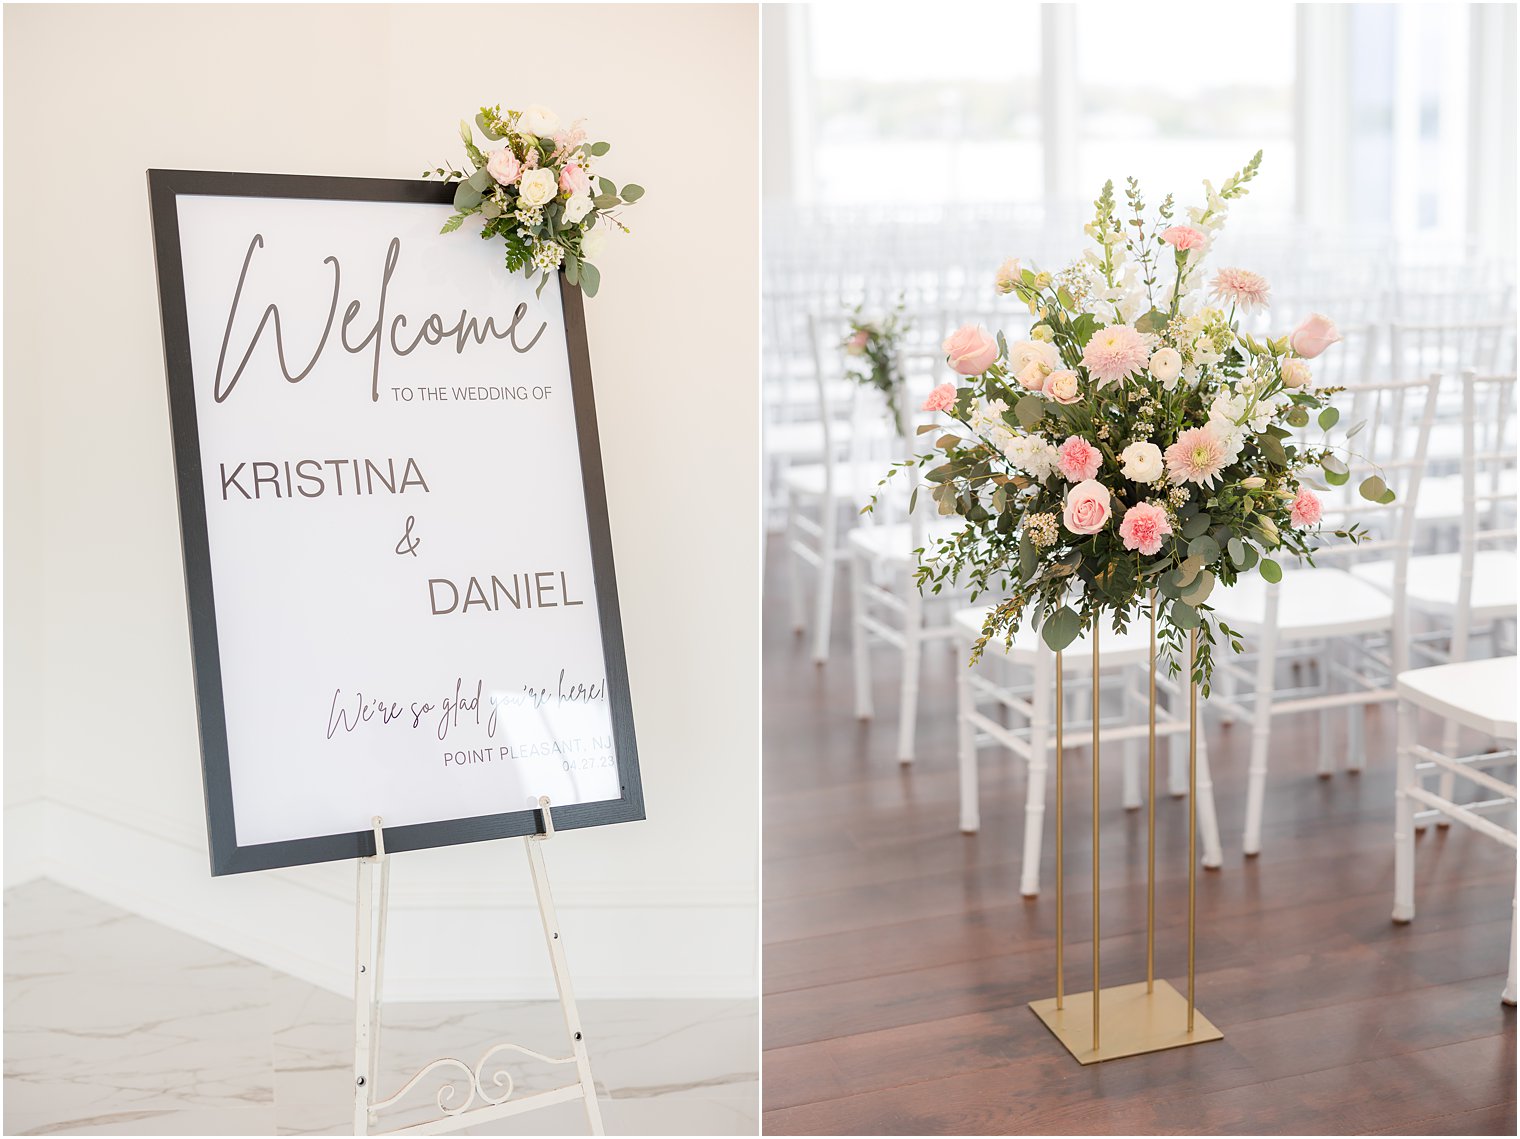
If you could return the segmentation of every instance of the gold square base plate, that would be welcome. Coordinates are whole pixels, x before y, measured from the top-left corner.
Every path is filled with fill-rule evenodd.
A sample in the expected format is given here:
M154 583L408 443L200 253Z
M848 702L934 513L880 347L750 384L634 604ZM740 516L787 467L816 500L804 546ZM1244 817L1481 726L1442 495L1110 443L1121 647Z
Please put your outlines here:
M1187 1032L1187 999L1165 980L1156 979L1153 992L1147 994L1145 981L1101 989L1099 1049L1092 1048L1092 992L1065 995L1063 1008L1057 1011L1054 997L1029 1003L1029 1007L1082 1065L1221 1039L1223 1034L1195 1008L1193 1032Z

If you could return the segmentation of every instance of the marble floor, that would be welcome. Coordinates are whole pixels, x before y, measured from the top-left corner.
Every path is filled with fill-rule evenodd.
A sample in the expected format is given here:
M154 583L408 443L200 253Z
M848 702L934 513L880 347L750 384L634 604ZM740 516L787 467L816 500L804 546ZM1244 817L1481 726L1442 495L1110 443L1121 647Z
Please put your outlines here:
M48 881L33 881L5 893L4 1024L4 1130L6 1134L351 1134L352 1001ZM580 1004L608 1134L756 1134L758 1104L756 1003L676 1000L582 1000ZM488 1045L504 1038L554 1056L567 1051L557 1002L394 1004L384 1009L381 1087L387 1094L435 1055L480 1056ZM585 1134L585 1115L577 1104L569 1103L475 1128L462 1134ZM509 1065L519 1094L565 1083L565 1069L525 1060ZM426 1119L442 1077L417 1088L406 1109L381 1120L386 1130Z

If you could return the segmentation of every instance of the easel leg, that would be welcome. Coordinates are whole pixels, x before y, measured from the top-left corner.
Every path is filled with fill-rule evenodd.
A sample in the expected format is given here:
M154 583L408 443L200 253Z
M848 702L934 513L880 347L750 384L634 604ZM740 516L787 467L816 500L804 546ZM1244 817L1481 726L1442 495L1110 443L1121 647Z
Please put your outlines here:
M567 1032L571 1041L592 1135L605 1135L587 1049L570 978L561 934L550 890L541 845L547 835L529 836L524 839L535 892L548 947Z
M355 1044L353 1134L360 1136L369 1135L370 1107L374 1084L372 1028L375 1006L372 942L372 864L368 858L360 858L357 864L357 887L355 961Z

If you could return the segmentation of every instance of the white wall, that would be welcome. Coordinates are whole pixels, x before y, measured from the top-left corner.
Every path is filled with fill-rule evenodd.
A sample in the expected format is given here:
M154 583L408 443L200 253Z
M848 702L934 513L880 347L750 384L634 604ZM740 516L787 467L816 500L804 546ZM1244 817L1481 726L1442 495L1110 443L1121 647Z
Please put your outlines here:
M208 876L183 582L144 170L159 167L411 177L460 153L455 124L485 103L546 103L613 142L609 171L649 191L628 217L636 231L602 258L604 284L587 315L649 821L559 836L546 849L581 995L753 995L756 991L758 723L757 20L753 7L8 6L5 11L5 766L7 883L44 874L341 991L350 991L353 866L331 865L213 880ZM395 858L389 990L399 997L549 995L552 990L519 842L434 850Z

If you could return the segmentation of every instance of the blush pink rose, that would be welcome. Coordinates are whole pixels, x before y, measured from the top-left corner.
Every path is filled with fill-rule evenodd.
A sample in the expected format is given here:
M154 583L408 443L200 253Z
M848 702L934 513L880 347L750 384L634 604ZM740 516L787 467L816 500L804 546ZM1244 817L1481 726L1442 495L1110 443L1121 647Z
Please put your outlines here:
M503 148L489 154L487 161L487 170L496 181L503 185L510 185L516 181L522 170L522 165L510 149Z
M583 169L574 163L569 163L561 169L559 180L559 188L568 195L583 194L588 193L590 185L588 177Z
M920 409L926 411L948 411L955 406L957 392L956 387L953 383L947 382L936 387L927 398Z
M1101 452L1081 437L1071 436L1058 448L1058 467L1062 474L1071 482L1081 482L1093 479L1101 466Z
M1312 490L1301 485L1291 503L1290 516L1293 524L1301 528L1319 524L1322 518L1322 504Z
M1189 250L1202 246L1206 240L1206 235L1201 231L1193 227L1184 225L1174 225L1162 231L1159 236L1162 241L1180 250Z
M1063 520L1067 529L1078 534L1095 534L1107 524L1111 516L1111 496L1109 490L1099 482L1088 480L1076 484L1069 493L1063 511Z
M981 326L968 324L951 334L944 342L943 347L951 367L960 374L968 376L983 374L998 359L999 351L996 340Z
M1077 374L1069 369L1062 369L1050 373L1045 379L1042 390L1047 397L1060 404L1069 405L1078 402L1080 398Z
M1163 538L1173 532L1165 510L1158 506L1148 503L1139 503L1127 510L1120 524L1120 533L1125 549L1137 550L1145 556L1152 556L1160 551Z
M1290 346L1297 355L1306 359L1315 358L1327 348L1341 340L1341 336L1333 321L1320 313L1312 313L1293 332L1290 337Z
M863 328L855 332L846 343L846 352L851 355L861 355L869 341L869 332Z

